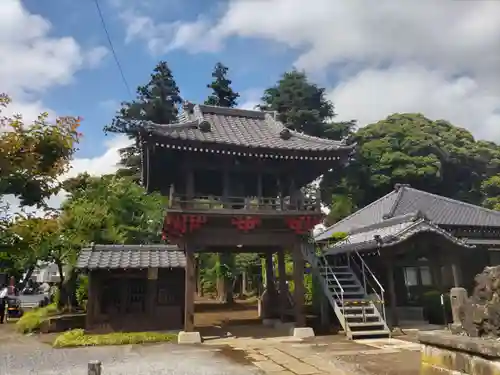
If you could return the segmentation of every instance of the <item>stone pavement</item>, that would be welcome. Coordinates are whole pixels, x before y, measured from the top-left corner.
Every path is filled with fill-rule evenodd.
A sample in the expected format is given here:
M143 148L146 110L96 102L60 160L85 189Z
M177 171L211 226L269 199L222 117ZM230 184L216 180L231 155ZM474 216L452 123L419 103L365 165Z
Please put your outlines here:
M368 371L364 367L362 362L364 361L371 365L373 361L384 361L384 358L394 357L403 352L413 360L419 358L420 344L398 339L384 339L364 340L360 342L350 341L344 337L337 335L298 340L288 336L259 338L233 336L205 341L204 345L215 346L223 345L231 348L235 351L242 351L247 359L266 374L277 375L337 375L379 373L384 374L385 372ZM405 374L418 374L418 372L408 372L405 367ZM411 371L417 366L416 362L411 364ZM383 365L387 368L387 362ZM403 361L408 363L407 358Z

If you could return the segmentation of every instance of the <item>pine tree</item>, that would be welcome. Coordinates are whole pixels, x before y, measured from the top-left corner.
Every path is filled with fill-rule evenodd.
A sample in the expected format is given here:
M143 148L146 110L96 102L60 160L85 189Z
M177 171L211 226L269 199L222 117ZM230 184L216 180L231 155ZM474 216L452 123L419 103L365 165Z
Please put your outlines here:
M214 79L212 83L207 85L208 88L212 89L212 93L205 102L205 104L210 105L223 107L227 107L231 108L237 106L237 99L240 95L236 92L234 92L230 86L232 81L227 78L228 68L219 62L215 66L212 75Z
M160 61L155 68L148 83L137 88L137 95L136 99L130 102L123 102L121 108L112 121L111 125L107 125L104 129L106 132L121 133L127 134L130 138L137 141L138 129L141 120L162 124L176 123L178 111L178 106L182 101L179 90L172 73L166 62ZM121 176L131 176L138 182L140 174L140 151L137 142L131 146L120 149L120 153L121 159L120 163L121 167L116 173Z
M305 73L294 70L285 73L275 86L267 89L261 99L262 103L259 107L263 110L277 111L280 121L291 129L303 132L309 135L318 136L323 136L327 127L325 123L335 116L333 104L325 96L325 89L317 86L309 81Z

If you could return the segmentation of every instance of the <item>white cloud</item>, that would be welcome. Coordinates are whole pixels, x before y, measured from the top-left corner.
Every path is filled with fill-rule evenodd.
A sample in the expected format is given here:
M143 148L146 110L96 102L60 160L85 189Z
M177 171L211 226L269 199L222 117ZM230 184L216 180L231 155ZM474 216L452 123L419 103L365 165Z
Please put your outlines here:
M478 81L468 77L453 77L442 71L433 71L418 65L407 65L381 69L366 69L340 82L331 92L329 96L335 104L339 120L357 119L360 125L364 125L378 121L395 112L417 112L422 113L432 119L445 119L458 126L473 128L475 135L480 138L500 141L500 95L493 95L483 88Z
M73 37L55 37L50 34L53 26L50 22L39 15L29 13L20 0L1 0L0 5L0 80L2 84L1 91L8 93L16 100L16 111L24 114L27 119L34 118L34 113L43 111L43 105L39 100L39 96L54 86L69 84L78 70L90 67L95 67L107 54L105 47L96 47L85 51Z
M359 119L360 125L381 119L394 112L420 112L432 118L444 118L472 130L476 136L500 141L499 119L500 99L500 1L484 1L424 0L416 2L385 0L374 2L362 0L309 0L306 7L302 0L230 0L219 16L210 19L209 15L200 15L192 22L156 23L149 16L136 17L136 24L128 22L129 36L150 41L149 49L164 52L174 48L182 48L192 52L212 50L216 51L230 37L257 38L275 41L300 52L294 64L317 77L333 68L341 82L330 91L340 118ZM253 104L253 100L245 101L241 104L246 107Z

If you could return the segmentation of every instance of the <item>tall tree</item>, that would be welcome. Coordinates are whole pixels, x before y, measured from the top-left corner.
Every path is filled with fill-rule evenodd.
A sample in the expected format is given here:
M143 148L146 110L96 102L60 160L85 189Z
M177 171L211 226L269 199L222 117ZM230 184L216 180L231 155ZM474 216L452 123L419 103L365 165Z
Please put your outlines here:
M383 120L360 129L352 136L357 145L356 150L348 166L325 175L321 185L326 201L333 197L336 202L339 194L347 196L352 199L353 207L363 207L391 191L395 183L404 183L423 190L475 204L481 204L485 192L490 198L495 196L496 178L490 179L488 184L482 182L499 171L500 147L490 142L476 141L468 130L454 126L445 120L431 120L420 114L406 114L392 114Z
M70 160L76 150L75 146L81 136L78 130L80 119L71 117L63 117L56 119L55 123L48 122L48 113L42 113L34 123L25 124L21 115L10 117L1 116L1 111L11 103L10 97L0 94L0 201L4 195L13 195L20 199L21 205L36 205L43 206L45 199L58 192L61 186L58 178L68 170Z
M284 74L275 86L267 89L261 99L262 103L259 107L263 110L277 111L278 115L278 119L291 129L299 131L309 135L318 136L323 136L328 128L327 123L331 121L335 115L333 103L326 98L325 93L325 89L319 87L309 81L305 73L294 70Z
M106 132L121 133L127 134L131 140L136 141L133 145L120 149L121 160L120 162L121 168L116 173L121 176L130 176L137 181L140 175L140 151L137 143L138 139L138 131L142 121L149 121L160 124L167 124L176 122L178 113L178 106L182 101L180 95L180 91L176 83L171 70L165 61L160 61L154 69L149 81L146 85L137 87L137 96L135 100L128 102L123 102L121 108L112 121L111 125L107 125L104 129Z
M231 108L237 106L237 98L240 96L239 93L233 91L233 90L230 86L232 82L231 80L227 78L228 68L219 62L215 66L212 75L214 79L211 83L206 86L212 90L212 92L209 96L205 102L205 104L210 105L223 107L227 107Z

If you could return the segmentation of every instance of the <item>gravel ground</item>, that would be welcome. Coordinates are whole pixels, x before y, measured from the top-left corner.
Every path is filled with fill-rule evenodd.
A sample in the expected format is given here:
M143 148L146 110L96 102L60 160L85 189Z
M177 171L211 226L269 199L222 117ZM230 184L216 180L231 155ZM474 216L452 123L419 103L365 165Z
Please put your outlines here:
M48 345L41 343L34 337L1 337L4 332L0 332L0 375L29 375L33 374L48 375L86 375L88 362L94 360L102 361L102 375L161 375L165 374L188 375L257 375L261 373L254 367L236 362L212 349L196 347L179 346L175 344L136 345L108 347L66 349L54 349Z

